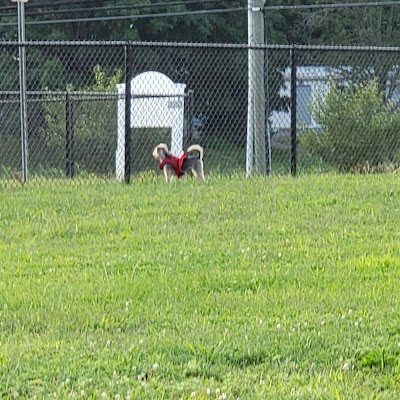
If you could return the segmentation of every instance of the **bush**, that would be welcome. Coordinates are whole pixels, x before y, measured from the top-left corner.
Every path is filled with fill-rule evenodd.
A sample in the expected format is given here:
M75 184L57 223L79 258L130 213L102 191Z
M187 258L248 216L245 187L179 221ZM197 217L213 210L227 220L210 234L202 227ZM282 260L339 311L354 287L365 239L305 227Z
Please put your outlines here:
M312 104L312 113L314 118L322 128L322 132L307 127L299 142L312 154L318 156L325 162L332 164L342 171L348 171L359 169L365 165L372 167L387 164L398 164L400 152L400 114L395 108L393 103L385 99L384 93L380 91L377 81L371 81L364 85L339 89L332 82L330 91L324 99L320 99Z

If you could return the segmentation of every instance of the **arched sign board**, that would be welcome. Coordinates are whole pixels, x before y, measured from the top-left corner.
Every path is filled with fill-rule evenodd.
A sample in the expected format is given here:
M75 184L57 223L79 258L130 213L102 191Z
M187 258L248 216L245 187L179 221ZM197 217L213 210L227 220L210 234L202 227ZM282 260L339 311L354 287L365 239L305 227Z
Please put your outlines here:
M182 154L184 123L184 96L186 85L181 83L175 83L165 75L159 72L153 71L149 71L140 74L133 78L131 82L131 127L156 128L171 128L171 141L170 148L172 153L178 155ZM117 89L118 93L117 126L116 174L116 180L123 181L125 177L125 84L118 84ZM140 151L140 149L133 149L133 151Z

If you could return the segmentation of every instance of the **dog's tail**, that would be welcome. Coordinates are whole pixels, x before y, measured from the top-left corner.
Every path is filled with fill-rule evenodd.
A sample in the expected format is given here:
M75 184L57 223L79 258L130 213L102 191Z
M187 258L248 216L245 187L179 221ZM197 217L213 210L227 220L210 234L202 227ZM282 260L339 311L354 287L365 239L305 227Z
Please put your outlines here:
M192 156L194 156L200 159L201 161L203 158L203 147L200 147L202 146L195 144L197 145L192 145L187 149L187 153Z

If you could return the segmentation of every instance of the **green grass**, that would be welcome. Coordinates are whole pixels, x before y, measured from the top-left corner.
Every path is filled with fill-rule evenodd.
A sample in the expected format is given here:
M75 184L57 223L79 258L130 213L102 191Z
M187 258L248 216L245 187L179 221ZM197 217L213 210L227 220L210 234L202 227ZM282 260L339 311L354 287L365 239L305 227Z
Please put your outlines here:
M210 179L204 187L190 181L176 182L168 189L161 179L149 179L126 186L106 183L74 186L44 184L0 191L0 399L62 399L72 398L103 399L395 399L400 397L400 319L399 315L400 243L400 188L398 175L320 175L295 178Z

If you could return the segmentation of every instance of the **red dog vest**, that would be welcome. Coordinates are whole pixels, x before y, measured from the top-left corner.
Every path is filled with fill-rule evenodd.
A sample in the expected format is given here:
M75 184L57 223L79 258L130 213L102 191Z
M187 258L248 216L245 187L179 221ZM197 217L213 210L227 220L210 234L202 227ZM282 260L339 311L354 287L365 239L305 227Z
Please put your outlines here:
M172 166L178 178L182 177L184 174L182 170L182 167L184 162L187 158L187 153L185 153L180 157L173 156L171 155L167 155L167 157L160 163L159 167L162 171L163 167L168 164Z

